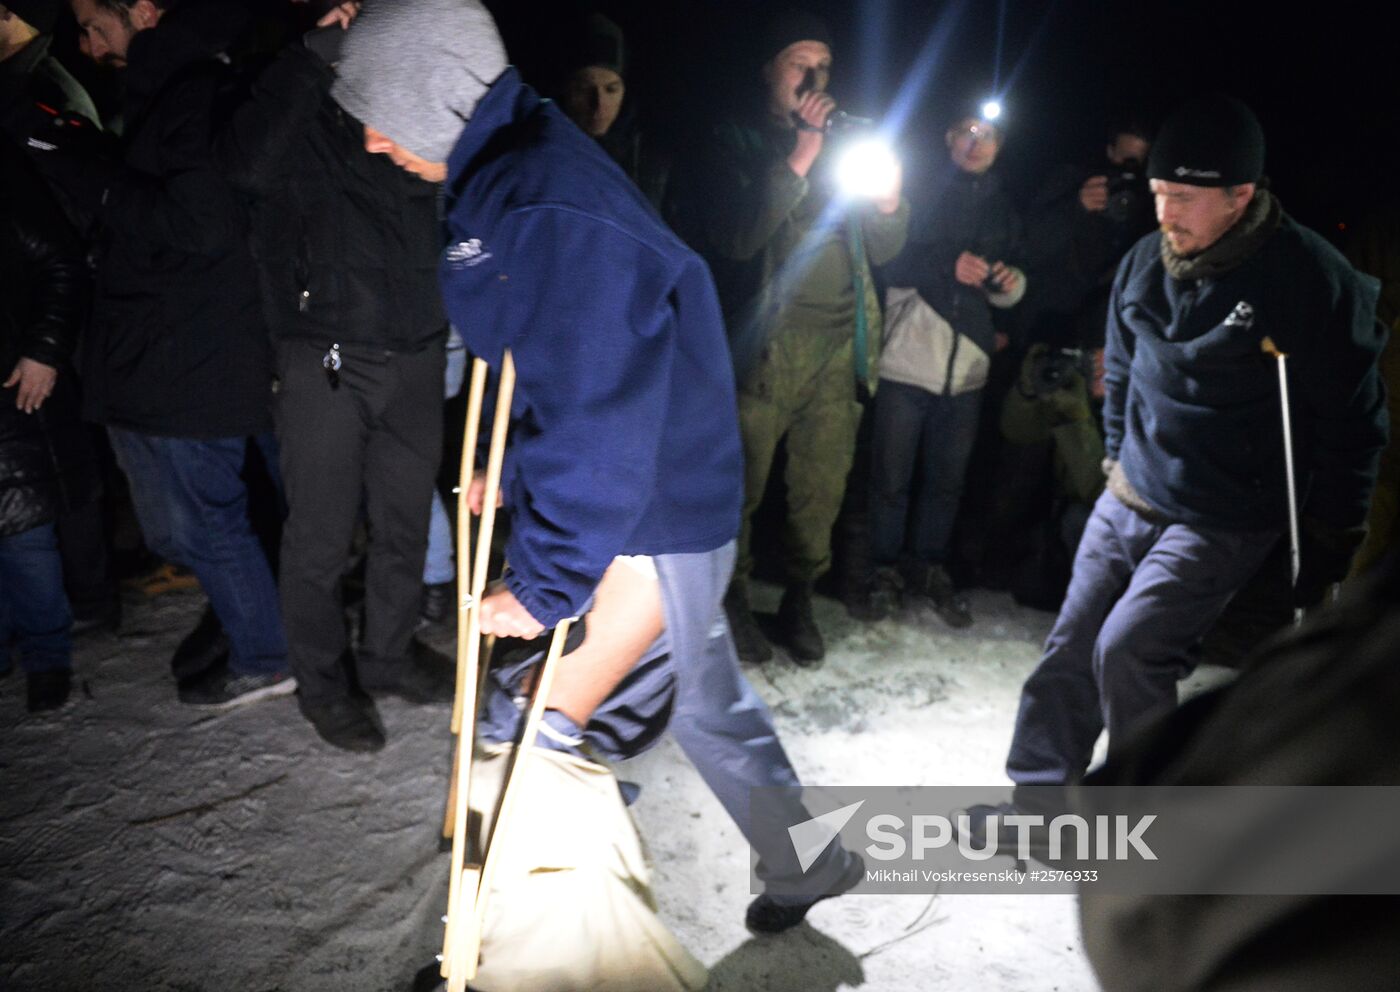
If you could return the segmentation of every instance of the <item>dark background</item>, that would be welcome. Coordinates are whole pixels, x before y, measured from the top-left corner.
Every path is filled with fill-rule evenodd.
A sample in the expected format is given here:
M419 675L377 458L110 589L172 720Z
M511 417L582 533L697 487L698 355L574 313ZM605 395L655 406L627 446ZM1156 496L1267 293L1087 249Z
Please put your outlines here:
M1244 99L1259 115L1267 136L1269 177L1288 211L1337 241L1365 214L1397 199L1395 148L1400 145L1399 16L1391 4L1273 4L1196 0L1150 4L1101 0L845 0L810 0L803 6L827 18L835 38L832 92L851 112L894 122L910 175L943 154L941 136L952 108L996 91L1006 105L1006 139L999 168L1016 196L1027 197L1047 169L1059 163L1094 161L1111 123L1132 115L1156 124L1175 105L1198 93L1222 90ZM595 6L623 27L629 46L628 92L650 137L683 157L705 138L709 123L761 89L755 40L769 11L788 4L718 0L606 0L593 4L561 0L490 0L513 60L530 81L546 91L577 37L581 12ZM73 48L71 21L63 26L58 52L110 106L111 73L92 69ZM247 0L266 10L293 10L284 0Z

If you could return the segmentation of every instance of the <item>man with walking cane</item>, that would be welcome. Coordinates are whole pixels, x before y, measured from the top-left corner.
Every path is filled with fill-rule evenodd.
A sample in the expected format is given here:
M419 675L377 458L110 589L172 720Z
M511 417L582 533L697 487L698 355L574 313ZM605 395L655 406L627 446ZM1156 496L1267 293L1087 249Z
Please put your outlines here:
M488 591L479 609L483 634L531 639L567 618L583 616L584 640L560 665L536 745L617 760L641 752L667 727L760 855L759 876L805 894L758 897L748 911L752 929L775 931L797 924L816 899L851 888L863 874L860 860L834 844L803 873L784 829L807 817L800 807L762 815L748 807L751 787L799 785L765 707L740 673L721 603L733 566L742 487L735 390L716 293L705 264L659 221L637 188L594 142L499 62L500 41L490 17L476 0L402 0L367 4L347 35L333 95L365 125L366 147L425 179L444 183L450 240L440 270L446 309L473 353L498 368L509 348L515 369L512 430L500 491L511 522L505 581ZM494 670L479 729L485 740L511 740L516 730L523 666Z
M1290 219L1263 183L1264 135L1253 113L1237 100L1217 95L1185 105L1164 125L1147 166L1161 230L1138 241L1117 272L1108 313L1104 412L1108 483L1081 540L1069 589L1039 665L1024 686L1006 770L1017 786L1058 786L1077 781L1088 767L1099 733L1107 727L1111 751L1131 729L1175 707L1177 681L1191 669L1193 648L1279 540L1288 540L1295 498L1300 564L1292 587L1296 606L1315 606L1328 586L1342 578L1360 538L1388 425L1376 363L1385 335L1375 318L1378 284L1355 271L1324 239ZM1020 805L1034 805L1035 790L1017 789ZM1291 432L1293 451L1285 457L1284 432ZM1279 353L1288 356L1281 390ZM980 806L982 818L999 810Z

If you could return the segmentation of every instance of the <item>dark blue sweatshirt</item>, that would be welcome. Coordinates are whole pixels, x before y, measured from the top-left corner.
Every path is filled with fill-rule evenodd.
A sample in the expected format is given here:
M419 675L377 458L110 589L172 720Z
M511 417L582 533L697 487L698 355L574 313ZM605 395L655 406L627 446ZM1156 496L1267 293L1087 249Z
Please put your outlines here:
M510 68L484 96L450 156L447 198L450 241L440 271L446 309L472 351L498 369L505 349L511 349L518 374L504 492L512 514L506 583L531 616L547 626L580 612L614 556L712 551L733 539L738 532L742 487L742 462L734 384L717 296L707 266L664 225L622 170L552 104L542 100Z
M1287 502L1277 365L1260 347L1266 335L1286 354L1301 512L1339 529L1363 524L1387 432L1383 390L1375 365L1386 336L1375 317L1378 287L1374 279L1356 272L1329 244L1285 215L1276 231L1246 261L1217 278L1181 280L1168 275L1160 255L1160 233L1145 235L1126 256L1116 276L1107 324L1105 426L1107 448L1139 495L1169 520L1231 530L1286 529Z

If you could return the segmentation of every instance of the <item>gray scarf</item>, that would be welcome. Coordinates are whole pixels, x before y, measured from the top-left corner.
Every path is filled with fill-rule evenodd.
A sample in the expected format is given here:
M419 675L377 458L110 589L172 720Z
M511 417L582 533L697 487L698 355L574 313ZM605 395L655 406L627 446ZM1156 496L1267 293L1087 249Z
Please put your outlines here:
M1169 275L1178 280L1192 280L1217 277L1237 267L1251 257L1277 229L1282 219L1282 209L1277 199L1266 189L1257 189L1240 220L1212 245L1192 256L1182 256L1172 250L1165 235L1160 240L1160 250L1163 263Z

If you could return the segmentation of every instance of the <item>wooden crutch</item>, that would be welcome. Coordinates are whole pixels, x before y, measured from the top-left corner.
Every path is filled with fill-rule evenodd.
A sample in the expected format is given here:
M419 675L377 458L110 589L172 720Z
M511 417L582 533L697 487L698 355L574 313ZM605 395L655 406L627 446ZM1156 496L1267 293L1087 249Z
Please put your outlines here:
M500 860L498 838L508 833L500 827L515 804L530 747L521 744L504 782L489 841L483 838L481 864L466 864L466 855L472 759L481 675L480 603L484 596L515 377L512 355L507 350L503 360L489 454L475 559L471 557L468 491L472 480L480 414L483 405L487 368L480 358L474 363L465 425L463 460L458 489L458 668L451 729L457 737L444 833L452 837L452 858L441 974L448 979L449 992L460 992L476 973L490 881ZM553 670L562 653L571 620L557 625L547 658L538 677L522 740L533 744L548 696Z
M445 934L444 975L447 979L447 992L465 992L467 982L476 976L479 963L481 939L487 916L489 896L511 834L509 827L535 750L534 745L546 706L554 674L563 651L572 620L563 620L555 628L545 661L539 671L523 731L503 783L495 816L488 835L483 836L481 865L464 867L455 914L449 911ZM474 903L468 903L468 894L474 890ZM459 809L460 823L466 815Z
M512 354L507 350L503 358L493 423L475 560L471 557L468 494L474 473L475 455L487 374L486 362L478 357L473 365L458 491L458 608L457 675L451 729L457 736L444 832L452 837L447 926L443 948L442 975L448 975L453 921L458 910L464 879L469 893L467 905L474 907L479 866L465 864L472 754L478 697L481 638L479 605L484 596L515 377Z

